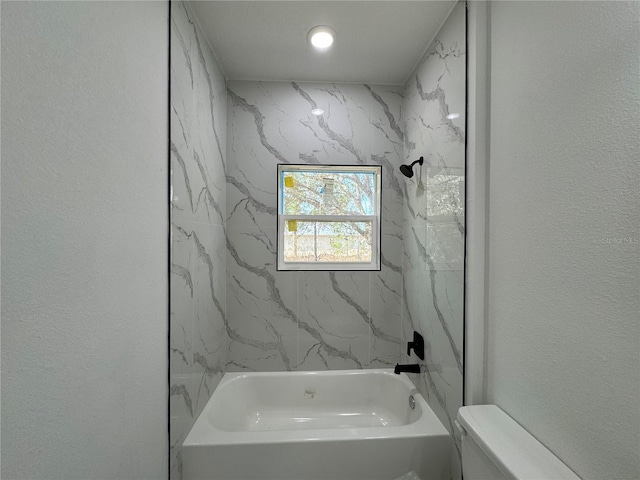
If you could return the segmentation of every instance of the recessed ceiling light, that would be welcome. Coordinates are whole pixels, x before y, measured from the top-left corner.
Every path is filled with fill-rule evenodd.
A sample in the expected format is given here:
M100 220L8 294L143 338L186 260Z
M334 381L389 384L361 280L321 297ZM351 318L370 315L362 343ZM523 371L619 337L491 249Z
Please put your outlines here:
M448 115L447 114L447 119L455 119L460 117L460 114L458 113L452 113Z
M309 31L307 38L308 40L315 48L323 50L329 48L333 43L335 36L335 31L331 28L327 26L316 26Z
M320 116L324 114L325 113L323 109L319 108L316 108L312 110L311 109L311 113L316 116Z

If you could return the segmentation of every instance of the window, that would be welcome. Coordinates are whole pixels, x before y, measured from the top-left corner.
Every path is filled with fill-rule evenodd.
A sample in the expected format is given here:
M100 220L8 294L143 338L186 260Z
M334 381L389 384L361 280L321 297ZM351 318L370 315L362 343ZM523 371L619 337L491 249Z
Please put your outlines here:
M281 163L278 167L278 270L380 270L380 216L381 194L381 166L286 165Z

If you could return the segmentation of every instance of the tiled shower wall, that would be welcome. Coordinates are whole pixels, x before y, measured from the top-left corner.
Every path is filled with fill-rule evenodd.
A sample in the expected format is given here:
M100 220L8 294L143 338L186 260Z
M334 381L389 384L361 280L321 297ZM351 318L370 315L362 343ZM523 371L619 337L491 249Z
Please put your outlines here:
M228 86L212 52L184 3L172 2L171 139L172 184L171 323L171 457L173 478L180 477L180 445L225 371L312 370L391 367L398 361L414 363L417 357L407 358L403 349L415 328L425 336L427 359L422 363L424 373L413 379L442 422L453 433L452 421L462 401L463 272L464 249L465 55L465 12L461 3L454 10L405 87L360 85L231 81ZM278 163L383 165L382 268L381 272L276 272L276 167ZM424 155L425 163L410 180L400 174L398 167ZM310 114L315 106L326 110L321 118ZM459 462L459 449L454 450L454 465Z
M228 332L230 336L228 369L264 371L368 368L393 366L400 358L400 322L402 291L402 178L398 170L402 156L403 140L401 112L402 88L354 85L241 82L229 82L228 94L227 279ZM382 270L378 272L276 272L276 167L278 163L382 165ZM326 113L318 118L310 113L315 106L324 109Z
M225 236L226 186L224 158L226 149L226 120L227 100L225 79L206 40L197 26L191 12L183 2L171 2L171 91L170 112L171 196L170 389L170 457L172 478L180 478L180 446L223 374L227 359L225 323L226 299L226 257Z
M403 274L403 343L411 339L412 331L417 330L425 337L426 349L422 375L410 375L421 392L450 433L455 434L453 423L463 399L464 224L466 65L466 24L464 3L458 3L431 45L424 59L406 86L403 108L405 141L405 161L411 161L423 155L425 161L422 169L417 166L415 176L405 181L405 194L403 236L404 251ZM459 444L456 443L453 461L454 478L459 476ZM416 357L407 358L403 352L403 361L416 361Z

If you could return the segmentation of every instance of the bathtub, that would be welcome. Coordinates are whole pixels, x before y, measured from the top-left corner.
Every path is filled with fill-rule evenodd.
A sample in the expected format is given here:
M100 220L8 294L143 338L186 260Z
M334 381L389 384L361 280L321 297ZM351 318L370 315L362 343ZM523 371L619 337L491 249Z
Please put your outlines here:
M222 479L255 480L393 480L413 471L422 479L449 479L450 435L405 374L395 375L390 369L310 372L226 373L185 440L182 451L184 480Z

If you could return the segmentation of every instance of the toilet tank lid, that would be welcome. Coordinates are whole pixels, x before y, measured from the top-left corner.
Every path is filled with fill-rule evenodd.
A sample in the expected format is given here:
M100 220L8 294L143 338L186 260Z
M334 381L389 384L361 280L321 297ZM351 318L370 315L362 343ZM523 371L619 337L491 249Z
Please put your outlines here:
M459 408L457 417L466 432L473 440L504 474L514 479L523 480L555 479L562 480L579 480L578 476L572 471L550 451L496 405L477 405Z

